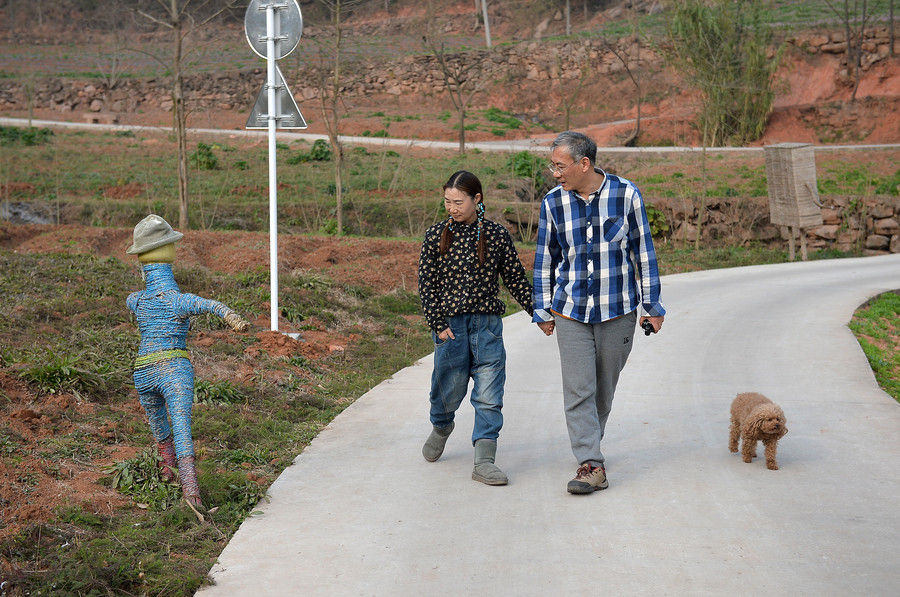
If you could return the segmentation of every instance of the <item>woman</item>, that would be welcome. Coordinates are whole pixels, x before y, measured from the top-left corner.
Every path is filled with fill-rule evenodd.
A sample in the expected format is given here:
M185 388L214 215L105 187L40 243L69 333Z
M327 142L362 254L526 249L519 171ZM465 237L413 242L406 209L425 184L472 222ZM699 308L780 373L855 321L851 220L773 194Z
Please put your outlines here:
M475 451L473 479L489 485L505 485L509 479L495 463L497 440L503 421L501 412L505 378L505 351L502 339L502 319L506 307L499 297L498 274L517 302L531 315L531 286L508 231L502 226L485 218L482 187L478 178L470 172L458 171L452 175L443 188L445 205L449 218L426 230L419 265L419 291L426 320L432 331L435 348L434 367L430 397L430 418L433 428L423 448L423 457L432 463L439 458L454 427L454 415L466 394L469 379L474 380L470 399L475 409L475 420L472 438Z

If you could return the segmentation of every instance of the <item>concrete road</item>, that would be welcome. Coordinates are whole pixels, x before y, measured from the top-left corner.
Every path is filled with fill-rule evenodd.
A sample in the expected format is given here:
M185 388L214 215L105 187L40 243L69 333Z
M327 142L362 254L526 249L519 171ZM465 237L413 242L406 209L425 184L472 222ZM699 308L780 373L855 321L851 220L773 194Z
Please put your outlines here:
M430 355L374 388L335 419L270 487L270 500L242 525L210 572L216 584L201 591L202 595L561 595L566 594L697 595L900 595L900 472L900 406L878 388L864 355L846 325L854 310L870 296L900 287L900 255L717 270L664 277L662 298L669 312L662 334L647 338L640 334L620 382L604 445L610 488L587 496L569 496L564 488L578 466L570 451L564 422L556 340L542 336L522 312L505 320L508 378L498 462L512 480L507 487L489 487L472 481L472 406L463 403L444 456L436 463L425 462L419 450L429 431L427 399L432 360ZM768 471L760 458L747 465L727 448L730 400L740 391L761 391L784 407L790 432L778 445L779 471Z
M172 127L76 122L0 117L0 126L29 126L69 129L117 132L126 130L147 133L171 133ZM458 141L438 141L423 139L386 138L341 135L340 140L345 144L367 146L378 148L428 149L457 151ZM689 146L629 147L613 146L597 148L600 154L617 153L633 154L670 153L758 153L764 151L764 147L709 147ZM548 152L553 135L543 137L514 140L467 142L466 149L503 153L523 151ZM189 128L188 135L214 135L266 139L266 130ZM835 145L813 145L815 152L826 152L844 150L855 150L864 151L900 149L900 143L883 144ZM293 141L302 140L313 142L320 139L328 142L328 136L324 134L290 132L286 130L279 130L276 138L281 141ZM624 120L600 124L614 125L629 121Z

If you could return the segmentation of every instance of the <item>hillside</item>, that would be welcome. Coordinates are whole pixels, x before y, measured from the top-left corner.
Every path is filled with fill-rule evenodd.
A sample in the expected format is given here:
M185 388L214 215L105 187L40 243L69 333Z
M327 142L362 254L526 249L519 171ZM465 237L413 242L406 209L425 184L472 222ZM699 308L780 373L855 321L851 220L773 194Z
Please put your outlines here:
M484 32L472 1L445 4L433 24L454 59L479 62L482 90L474 97L466 123L466 140L497 140L549 135L565 127L568 104L570 127L586 130L607 146L621 143L634 130L634 120L641 97L641 144L697 144L694 124L699 98L659 54L666 14L660 2L574 2L569 36L561 8L535 2L495 2L490 11L493 51L484 50ZM46 22L30 47L17 42L18 33L8 32L0 54L0 115L76 120L112 113L123 123L167 125L170 121L169 79L149 54L165 58L168 36L132 19L138 29L112 33L94 26L93 17L81 16L86 26L78 31ZM788 13L788 3L776 2L777 39L786 48L778 74L774 110L761 143L785 141L886 143L900 140L900 60L889 55L889 32L882 3L874 2L872 24L867 29L860 86L854 103L844 64L844 34L837 20L826 12ZM364 2L347 20L344 130L345 134L456 140L459 125L442 81L443 75L421 41L427 17L423 2ZM264 79L264 64L248 49L239 16L234 14L192 37L186 87L191 127L241 128ZM316 5L304 3L304 36L297 51L279 64L313 132L324 132L319 98L323 44L329 34ZM114 81L112 67L115 58L122 60ZM628 74L626 64L640 85L640 94Z

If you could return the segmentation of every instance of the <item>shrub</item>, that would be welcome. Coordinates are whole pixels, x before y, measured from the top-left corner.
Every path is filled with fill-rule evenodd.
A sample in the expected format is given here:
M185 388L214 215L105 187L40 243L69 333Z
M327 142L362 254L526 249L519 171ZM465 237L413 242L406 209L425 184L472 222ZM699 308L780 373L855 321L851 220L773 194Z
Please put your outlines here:
M645 208L650 226L652 236L657 237L663 235L669 231L669 227L664 212L652 204L645 204Z
M51 130L46 128L40 129L34 127L24 128L0 126L0 145L10 145L18 143L23 145L30 146L48 143L53 133Z
M215 170L219 169L218 157L213 153L212 146L201 142L197 144L197 149L189 157L189 161L192 166L200 170Z
M759 138L765 127L774 100L773 81L780 58L780 50L772 60L766 55L773 40L772 30L766 19L766 10L761 0L686 0L676 4L667 26L671 47L668 58L700 91L703 97L700 124L707 144L720 145L729 142L741 145Z

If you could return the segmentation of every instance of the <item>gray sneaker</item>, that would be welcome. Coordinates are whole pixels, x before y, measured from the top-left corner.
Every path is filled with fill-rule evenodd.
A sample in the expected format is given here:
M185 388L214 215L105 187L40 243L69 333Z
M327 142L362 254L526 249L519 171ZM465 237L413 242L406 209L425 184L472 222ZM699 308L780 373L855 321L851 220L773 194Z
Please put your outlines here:
M592 467L588 462L578 467L575 478L568 482L567 487L567 491L572 494L586 494L607 488L608 483L603 465L596 467Z

